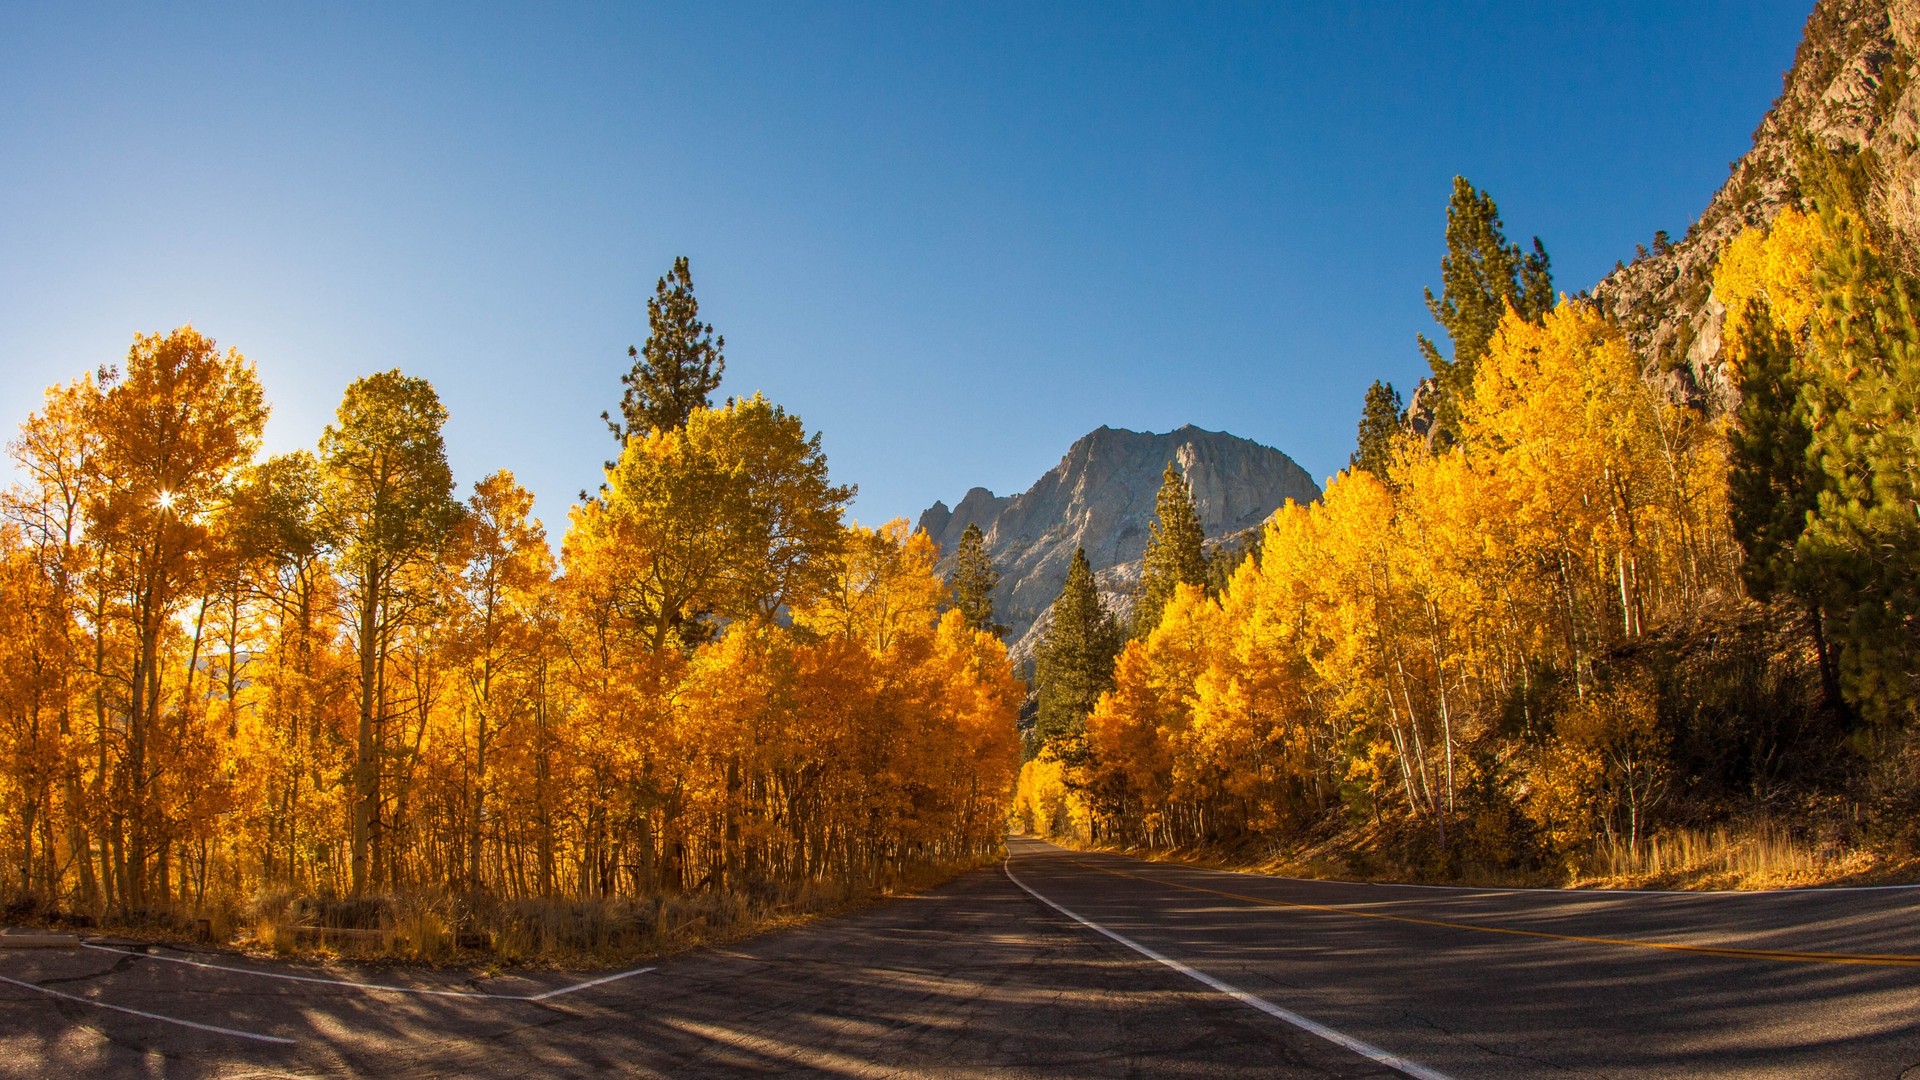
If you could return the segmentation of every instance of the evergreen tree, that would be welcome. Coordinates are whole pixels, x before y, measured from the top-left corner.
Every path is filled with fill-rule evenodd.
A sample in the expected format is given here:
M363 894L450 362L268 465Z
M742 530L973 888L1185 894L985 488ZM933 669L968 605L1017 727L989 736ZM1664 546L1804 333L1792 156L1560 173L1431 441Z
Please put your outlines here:
M1741 397L1736 426L1729 430L1729 497L1731 522L1744 554L1740 573L1749 595L1760 602L1791 601L1807 613L1827 704L1838 707L1840 695L1835 659L1824 630L1824 617L1816 579L1799 557L1798 545L1810 516L1816 509L1822 480L1809 455L1812 434L1802 393L1805 384L1791 336L1776 328L1764 307L1748 315L1752 327L1732 344Z
M1151 525L1132 617L1132 636L1144 639L1158 624L1162 612L1177 584L1207 585L1208 567L1204 546L1204 534L1188 481L1171 461L1163 471L1163 482L1156 499L1156 519Z
M1849 699L1867 718L1886 723L1913 719L1920 672L1920 461L1914 450L1920 443L1920 283L1898 270L1872 242L1864 225L1850 214L1823 214L1836 241L1823 253L1815 274L1821 288L1808 349L1813 368L1801 396L1807 407L1810 462L1819 475L1818 505L1797 545L1842 636L1841 667Z
M995 622L992 594L1000 579L984 543L984 535L977 524L970 523L963 532L956 554L956 565L949 583L953 605L973 629L1001 636L1008 628Z
M1350 457L1350 466L1366 469L1384 482L1388 476L1393 441L1401 432L1401 419L1404 409L1401 397L1392 385L1376 380L1366 392L1358 430L1356 452Z
M1496 204L1489 194L1475 189L1464 177L1456 177L1447 213L1446 254L1441 260L1442 292L1438 298L1429 290L1424 294L1429 311L1444 330L1452 347L1452 358L1444 357L1433 341L1420 334L1417 345L1433 370L1441 391L1436 422L1443 441L1450 441L1457 427L1458 401L1471 392L1473 366L1483 354L1510 304L1523 318L1536 321L1553 307L1554 299L1549 259L1539 239L1534 237L1531 253L1506 240Z
M714 337L712 325L701 323L687 258L677 257L668 275L657 280L655 296L647 301L650 334L642 346L628 348L633 368L621 378L625 387L618 420L607 413L601 414L616 438L622 441L654 431L682 429L693 410L711 406L711 394L718 388L724 369L724 337Z
M1216 597L1224 595L1232 579L1242 564L1251 559L1257 562L1261 551L1262 528L1256 527L1241 534L1239 538L1218 543L1207 555L1207 581L1206 588L1208 595Z
M1084 549L1076 549L1065 584L1050 610L1048 625L1037 652L1038 715L1033 735L1040 745L1058 742L1072 745L1084 737L1085 723L1100 695L1113 686L1114 661L1123 640L1117 624L1099 595Z

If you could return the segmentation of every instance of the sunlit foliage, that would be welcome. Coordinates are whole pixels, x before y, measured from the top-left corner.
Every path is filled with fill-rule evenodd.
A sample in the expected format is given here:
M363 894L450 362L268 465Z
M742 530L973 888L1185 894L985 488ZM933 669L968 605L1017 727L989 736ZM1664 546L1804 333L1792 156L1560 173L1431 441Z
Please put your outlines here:
M1337 476L1317 505L1284 507L1267 525L1259 559L1244 562L1217 601L1191 585L1179 588L1149 635L1128 644L1088 724L1089 759L1065 780L1088 804L1090 830L1129 843L1164 846L1296 835L1339 808L1350 821L1410 826L1440 856L1509 860L1533 844L1552 850L1610 829L1633 843L1661 789L1651 759L1666 760L1645 692L1613 688L1607 667L1622 649L1735 593L1737 553L1727 523L1724 437L1716 426L1651 389L1619 331L1586 306L1566 301L1535 322L1511 310L1492 335L1457 406L1456 442L1437 453L1409 435L1369 448L1373 465Z
M1024 693L997 638L949 612L932 542L896 520L874 531L840 522L852 488L830 483L818 435L760 395L706 408L702 382L674 423L636 422L599 496L576 506L557 561L528 491L504 470L482 479L460 500L440 435L447 414L428 383L393 370L355 381L316 451L258 458L265 406L250 363L189 328L136 340L124 366L53 389L10 447L22 478L5 496L0 555L0 897L123 920L241 905L260 895L638 898L697 892L761 898L896 880L912 867L966 861L997 849L1006 826L1019 756L1015 719Z

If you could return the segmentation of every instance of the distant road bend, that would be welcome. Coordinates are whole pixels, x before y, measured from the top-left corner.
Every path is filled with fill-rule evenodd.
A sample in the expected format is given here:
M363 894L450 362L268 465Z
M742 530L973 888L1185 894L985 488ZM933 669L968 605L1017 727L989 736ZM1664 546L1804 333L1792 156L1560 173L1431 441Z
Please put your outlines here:
M1453 889L1277 879L1077 852L1014 837L1005 866L975 870L935 890L788 931L611 973L473 972L293 963L100 941L76 950L0 950L0 1076L311 1076L422 1077L620 1076L1307 1077L1920 1077L1920 891L1908 888L1700 894Z

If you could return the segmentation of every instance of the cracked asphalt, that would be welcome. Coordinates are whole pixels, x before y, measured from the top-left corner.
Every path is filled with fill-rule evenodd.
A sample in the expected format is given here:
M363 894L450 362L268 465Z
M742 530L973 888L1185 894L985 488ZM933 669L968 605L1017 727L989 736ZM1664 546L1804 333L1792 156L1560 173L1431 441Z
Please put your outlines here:
M405 994L215 970L98 950L0 951L0 1077L652 1076L1355 1077L1396 1075L1392 1069L1266 1013L1082 926L1023 891L999 869L982 869L927 893L741 944L668 958L655 970L539 1001ZM1438 1074L1455 1077L1610 1076L1897 1077L1920 1057L1920 966L1780 958L1796 953L1920 955L1914 890L1692 895L1441 890L1262 878L1071 852L1015 838L1010 866L1024 884L1058 905L1215 980ZM524 997L561 988L602 973L477 975L458 971L299 965L155 948L154 954L274 973ZM1660 950L1622 941L1748 951L1748 956Z

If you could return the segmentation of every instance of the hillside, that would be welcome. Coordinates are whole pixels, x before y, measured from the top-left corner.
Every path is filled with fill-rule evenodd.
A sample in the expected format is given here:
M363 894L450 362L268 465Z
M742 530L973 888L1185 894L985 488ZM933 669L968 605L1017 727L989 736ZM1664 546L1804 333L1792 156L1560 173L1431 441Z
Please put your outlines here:
M1659 246L1604 278L1591 292L1603 311L1621 322L1648 363L1648 374L1666 384L1673 396L1723 412L1737 403L1723 371L1720 330L1725 309L1711 296L1710 273L1721 248L1744 227L1769 221L1807 185L1805 143L1811 139L1860 167L1864 213L1894 246L1911 254L1920 238L1920 90L1913 78L1920 34L1920 0L1823 0L1815 6L1779 97L1756 129L1751 150L1733 164L1728 179L1679 242Z

